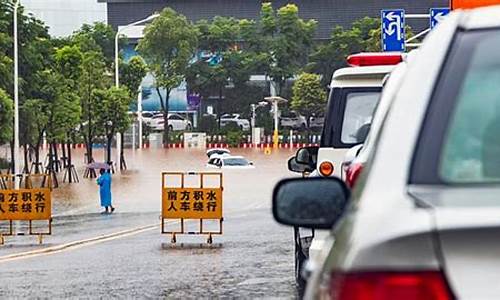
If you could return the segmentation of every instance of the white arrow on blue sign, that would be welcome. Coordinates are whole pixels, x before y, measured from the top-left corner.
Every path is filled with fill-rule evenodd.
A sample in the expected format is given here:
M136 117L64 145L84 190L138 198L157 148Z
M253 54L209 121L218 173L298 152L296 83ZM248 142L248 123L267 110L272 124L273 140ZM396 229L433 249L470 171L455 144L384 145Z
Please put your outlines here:
M431 8L430 11L430 28L433 29L438 24L441 22L442 22L446 15L447 15L450 13L450 9L448 8Z
M405 51L405 11L402 9L396 9L394 10L382 10L381 14L382 22L382 41L383 51Z

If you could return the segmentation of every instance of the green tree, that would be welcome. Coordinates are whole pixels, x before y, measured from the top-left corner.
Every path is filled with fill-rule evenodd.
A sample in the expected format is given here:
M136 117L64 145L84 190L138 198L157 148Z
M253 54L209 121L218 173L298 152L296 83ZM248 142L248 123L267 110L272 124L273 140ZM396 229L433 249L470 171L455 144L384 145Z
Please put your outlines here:
M197 40L198 30L184 16L179 14L170 8L166 8L161 12L160 16L151 23L146 26L145 30L144 37L139 43L138 48L139 52L145 59L155 78L156 84L156 89L160 100L162 111L164 115L164 143L168 143L168 121L169 103L171 91L182 83L185 77L187 68L197 48ZM161 89L165 89L165 95L164 100L162 94Z
M322 114L325 110L327 100L327 96L324 87L322 86L320 76L315 74L302 73L294 84L292 89L293 93L292 99L290 104L291 108L306 117L308 125L312 116L315 114Z
M138 56L133 56L127 63L121 62L120 71L120 79L121 85L126 87L129 92L131 97L135 99L139 90L142 81L147 73L147 67L143 59Z
M25 13L24 8L20 6L18 12L18 28L19 34L18 38L19 52L19 102L21 106L27 99L38 98L39 90L45 83L39 75L39 73L49 67L53 61L51 59L53 50L49 35L45 26L42 22L31 15ZM12 74L13 68L13 0L7 0L5 1L0 1L0 87L13 98L13 78ZM11 156L14 157L13 140L12 135L11 148ZM20 130L22 130L24 123L20 122Z
M307 58L313 46L313 38L317 23L314 19L306 21L299 17L299 10L297 6L293 4L288 4L280 8L275 12L270 2L262 3L260 19L255 25L256 29L251 29L252 22L244 21L239 23L243 28L243 36L248 37L248 49L256 54L255 59L255 64L260 72L262 72L270 78L274 84L277 95L281 95L287 80L298 74L301 69L307 62Z
M106 89L110 84L110 78L105 75L105 62L102 53L92 51L83 53L82 66L82 73L78 87L78 95L80 99L81 112L82 112L80 128L80 132L85 141L87 153L87 160L90 162L94 161L93 158L93 143L95 138L99 133L100 128L96 122L97 107L99 99L98 99L93 91Z
M60 130L60 138L64 141L63 154L67 158L66 165L69 184L73 182L72 161L72 153L71 144L75 141L76 129L80 123L81 113L80 98L77 93L79 80L82 76L82 67L83 55L80 49L77 45L65 45L56 50L54 57L55 63L55 67L58 73L62 75L64 83L60 91L57 105L58 105L56 120L60 121L58 125L58 130Z
M100 52L103 54L107 67L110 68L114 61L114 47L115 35L116 33L111 26L102 22L97 22L91 25L87 24L82 25L80 29L74 33L72 37L72 41L78 45L83 52L94 52L92 51Z
M13 129L12 127L13 123L13 101L4 90L0 89L0 144L4 144L10 141L12 137L12 133Z
M111 146L114 135L118 132L124 131L130 124L130 120L128 114L128 110L131 101L128 89L112 87L106 90L99 89L93 91L93 96L96 100L96 111L98 112L96 115L96 124L102 129L107 141L107 161L111 163Z
M253 62L250 53L240 50L238 44L241 40L240 31L240 22L234 18L220 17L215 17L210 23L205 20L200 21L196 25L200 33L199 46L203 51L208 51L213 56L208 61L200 59L190 65L187 71L186 80L191 90L196 92L205 97L212 95L218 95L217 109L216 111L219 116L227 111L226 102L222 99L227 99L227 90L240 89L249 79L254 68L252 62Z
M55 51L54 57L56 70L67 80L71 80L71 82L67 82L73 87L76 87L77 84L82 75L82 67L83 55L80 49L77 45L65 45Z
M48 125L49 117L47 113L47 106L45 100L41 99L27 99L20 107L19 114L20 112L20 141L26 150L28 144L34 151L35 158L34 159L34 171L37 175L43 171L40 165L40 148ZM25 172L28 167L27 164L27 151L25 151Z
M140 87L142 81L147 73L147 67L143 59L138 56L134 56L126 63L121 62L120 71L120 79L122 86L126 87L129 93L131 101L134 102L137 98L137 94L141 92ZM126 169L126 163L124 153L124 140L122 137L121 142L121 152L120 154L121 158L121 162L120 169ZM124 128L120 132L123 138L125 131L129 128Z

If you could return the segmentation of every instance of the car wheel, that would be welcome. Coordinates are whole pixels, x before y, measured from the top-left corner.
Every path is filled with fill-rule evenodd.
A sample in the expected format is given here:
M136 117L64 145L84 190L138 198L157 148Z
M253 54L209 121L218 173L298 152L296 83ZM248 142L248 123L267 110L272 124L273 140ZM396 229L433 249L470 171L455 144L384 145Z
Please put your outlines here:
M173 131L173 126L171 125L169 125L168 128L169 131Z
M192 130L192 126L189 124L187 124L186 127L186 131L191 131Z
M244 126L242 125L239 126L242 131L244 130Z
M307 126L306 124L301 124L300 129L302 130L306 130Z

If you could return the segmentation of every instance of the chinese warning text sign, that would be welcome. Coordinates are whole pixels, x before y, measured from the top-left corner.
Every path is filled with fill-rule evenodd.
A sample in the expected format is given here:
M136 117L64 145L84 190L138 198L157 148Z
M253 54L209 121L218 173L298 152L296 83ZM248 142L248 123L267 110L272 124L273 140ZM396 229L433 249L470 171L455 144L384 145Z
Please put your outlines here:
M222 219L222 188L164 188L163 191L162 214L163 218L174 219Z
M51 218L51 193L49 189L21 189L19 190L0 190L0 220L47 220Z

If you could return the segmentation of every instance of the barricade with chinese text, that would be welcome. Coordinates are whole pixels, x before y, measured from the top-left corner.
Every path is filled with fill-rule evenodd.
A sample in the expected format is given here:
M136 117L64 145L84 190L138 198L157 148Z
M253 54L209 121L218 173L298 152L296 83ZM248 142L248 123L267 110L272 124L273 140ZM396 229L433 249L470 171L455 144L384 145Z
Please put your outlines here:
M0 234L0 245L4 244L6 236L23 235L36 235L40 244L43 242L43 235L51 235L52 215L51 190L52 190L50 174L34 174L32 175L26 175L21 182L21 188L15 190L14 183L14 175L0 175L0 222L4 221L8 222L7 226L1 227ZM27 232L14 232L14 221L19 222L28 222ZM44 221L48 222L48 231L37 231L33 225L34 220L35 222ZM9 229L6 232L5 227Z
M189 173L177 172L162 172L162 214L161 218L162 234L172 234L171 242L176 244L176 236L184 234L204 235L208 235L207 244L213 244L212 235L222 235L223 231L223 174L214 172L206 173L187 172ZM180 219L180 230L176 231L165 231L165 219ZM218 220L219 231L208 231L204 229L204 220ZM185 220L199 220L199 231L186 231ZM207 178L217 179L216 184L206 185ZM191 185L187 183L187 178L197 178L196 184Z

